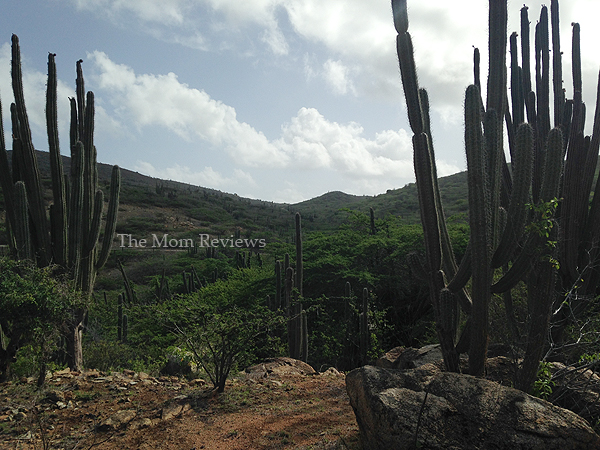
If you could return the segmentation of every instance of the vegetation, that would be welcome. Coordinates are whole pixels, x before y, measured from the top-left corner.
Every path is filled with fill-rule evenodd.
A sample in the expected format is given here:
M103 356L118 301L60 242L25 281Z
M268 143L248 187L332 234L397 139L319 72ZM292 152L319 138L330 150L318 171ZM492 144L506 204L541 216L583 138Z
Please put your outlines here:
M60 339L60 334L67 326L72 308L83 306L83 299L75 293L73 286L66 281L59 281L56 276L57 267L36 268L30 261L16 261L2 257L0 261L0 333L2 344L0 348L0 381L5 381L10 378L12 365L17 359L18 352L27 349L26 357L35 361L30 366L32 370L39 371L39 380L42 384L46 374L46 365L57 348L56 344Z
M89 193L108 187L111 197L104 234L100 233L102 197L89 196L87 224L76 235L66 215L62 273L76 285L61 284L54 268L38 271L22 262L2 262L17 268L0 272L0 289L21 294L1 297L3 375L9 377L10 362L27 376L52 359L59 366L60 336L76 310L84 313L75 322L82 335L86 366L107 371L125 369L167 373L169 360L180 361L175 370L188 377L204 376L221 392L229 373L273 356L290 355L304 360L319 370L331 366L345 371L369 362L395 346L417 346L440 341L448 370L458 370L458 354L469 352L471 374L482 375L489 342L510 344L516 357L526 356L515 385L551 399L554 380L544 360L572 339L587 345L584 350L572 345L562 355L565 361L579 361L582 352L597 353L597 238L594 234L598 200L591 198L593 169L576 178L574 168L586 154L586 169L596 167L598 124L589 143L581 135L579 100L564 101L565 113L552 130L541 131L541 122L525 123L525 97L511 97L512 109L502 99L489 97L484 108L478 79L466 90L465 137L469 172L438 179L435 170L426 92L418 87L405 11L400 1L394 3L400 63L414 137L417 182L376 197L359 197L333 192L297 205L274 204L123 171L120 189L116 170L97 163L97 179L87 180ZM68 205L83 182L81 160L94 162L95 152L76 142L72 159L30 151L39 166L31 180L1 186L7 224L0 234L14 254L43 264L59 255L57 228L45 227L47 258L27 227L36 221L27 219L38 203L29 198L32 183L38 183L44 209L48 203ZM185 248L130 248L108 238L114 231L137 240L167 235L176 241L190 239L197 245ZM266 247L198 247L199 233L218 239L265 239ZM0 152L7 180L16 179L24 152L15 138L12 152ZM506 40L504 24L504 2L494 2L494 25L491 29L491 43ZM80 173L71 181L71 195L53 196L62 189L53 185L62 164L65 173ZM491 68L493 92L505 92L502 64ZM507 124L511 164L503 162L502 117ZM93 245L87 257L94 265L76 266L82 255L77 239ZM17 321L19 308L28 308L30 323ZM535 105L537 114L550 109L548 99ZM75 291L91 292L88 302L80 303ZM491 59L502 63L506 49L491 45L500 56ZM567 223L574 214L580 218L581 228ZM552 12L552 29L557 29L558 15ZM550 67L542 65L541 80ZM539 21L548 23L547 10ZM525 9L522 26L529 23ZM514 74L512 82L525 81ZM560 163L566 154L565 170Z
M85 93L81 61L77 62L76 99L71 99L71 123L70 144L72 165L69 178L65 178L59 149L57 114L57 81L54 54L50 53L48 57L48 77L46 103L46 116L49 147L52 202L49 217L44 197L46 190L41 179L25 106L18 36L12 35L12 84L15 101L11 106L13 147L10 166L4 139L4 131L0 128L0 183L6 208L7 235L8 245L13 259L34 261L40 268L54 263L73 280L75 289L87 295L91 295L97 271L104 266L110 253L117 217L119 198L120 174L118 166L113 167L110 189L109 207L105 220L104 238L101 246L98 245L104 204L103 192L99 189L96 162L96 149L93 143L94 119L94 97L92 92ZM86 310L74 309L65 333L69 366L76 371L82 369L82 335Z

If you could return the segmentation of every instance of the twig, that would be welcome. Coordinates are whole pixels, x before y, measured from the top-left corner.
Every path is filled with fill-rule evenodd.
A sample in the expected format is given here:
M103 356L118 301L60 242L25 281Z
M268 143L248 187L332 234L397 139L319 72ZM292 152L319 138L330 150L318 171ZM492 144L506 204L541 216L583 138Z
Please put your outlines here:
M414 440L414 448L419 448L417 447L418 439L418 434L425 405L428 395L428 389L427 391L426 389L425 394L419 413L415 431Z

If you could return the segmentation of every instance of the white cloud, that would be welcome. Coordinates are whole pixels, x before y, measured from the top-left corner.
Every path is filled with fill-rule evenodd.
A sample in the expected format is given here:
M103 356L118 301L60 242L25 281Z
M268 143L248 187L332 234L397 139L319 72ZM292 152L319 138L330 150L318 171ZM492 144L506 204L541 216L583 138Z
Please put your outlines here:
M234 108L212 98L204 91L196 89L178 81L177 76L172 73L166 75L136 74L130 67L114 63L104 53L96 52L90 56L98 70L99 86L109 97L108 102L113 104L115 113L123 123L133 123L141 133L142 128L160 126L170 130L186 141L202 140L225 150L237 166L272 168L327 169L349 176L363 178L386 176L399 176L412 177L412 150L410 138L404 131L382 131L372 139L363 136L364 129L356 123L341 124L327 120L315 108L301 108L296 116L282 126L281 137L272 141L248 124L237 120Z
M148 126L162 126L172 131L185 140L199 138L216 146L223 146L234 160L240 164L252 166L263 165L273 167L279 166L285 163L285 156L269 143L266 137L246 123L237 120L234 108L211 98L205 91L192 88L185 84L179 82L175 74L159 75L145 74L137 76L130 67L112 62L103 52L95 52L89 56L93 60L99 71L99 86L110 95L117 115L124 121L132 119L138 129Z
M126 12L133 14L143 21L171 24L179 24L183 23L187 13L194 2L190 0L73 0L76 6L81 9L95 10L114 18Z
M338 94L355 93L355 89L352 81L350 77L350 69L340 61L335 61L328 59L323 65L325 79L333 89L334 93Z
M364 130L357 123L341 124L327 120L314 108L301 108L296 117L282 127L282 136L274 143L289 155L295 167L307 169L328 168L345 175L366 178L390 175L397 176L412 176L412 150L410 138L403 129L398 132L389 130L377 134L373 141L362 136Z
M159 168L155 168L151 163L144 161L138 161L134 169L135 170L153 177L168 180L174 180L199 186L203 186L218 189L224 189L232 192L240 187L257 186L256 182L250 174L239 169L234 169L232 176L228 177L214 170L210 165L198 172L194 171L189 167L176 164L171 167Z

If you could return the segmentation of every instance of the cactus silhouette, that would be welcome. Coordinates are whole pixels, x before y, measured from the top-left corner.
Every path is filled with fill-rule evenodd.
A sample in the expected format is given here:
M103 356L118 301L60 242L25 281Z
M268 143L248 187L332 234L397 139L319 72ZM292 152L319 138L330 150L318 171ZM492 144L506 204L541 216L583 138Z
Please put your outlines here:
M580 25L573 24L572 53L573 99L566 99L563 83L558 1L552 0L550 18L547 7L542 7L539 21L535 28L535 74L531 75L530 25L527 6L521 9L521 30L507 38L507 0L489 0L489 65L485 103L481 97L481 83L479 77L479 49L474 51L474 84L465 89L465 141L468 175L470 242L461 264L457 268L445 227L445 219L438 189L433 146L429 124L429 100L425 90L419 87L408 23L407 0L392 0L394 22L397 32L397 51L410 125L413 132L414 163L427 258L422 266L426 275L437 325L437 331L447 370L458 371L458 352L469 351L469 373L483 376L488 343L489 303L492 293L503 293L509 322L515 324L510 291L521 280L527 285L529 318L527 334L519 344L525 349L525 360L516 378L516 386L528 392L533 383L551 319L553 338L557 343L568 324L568 311L582 311L586 296L594 295L600 283L600 272L594 269L599 259L600 231L596 225L600 217L600 196L591 196L600 143L600 100L596 104L592 136L584 137L585 110L581 95ZM574 286L580 279L578 295L560 304L552 317L553 302L557 297L557 278L562 286ZM456 303L468 317L459 342L455 344L457 317ZM553 217L544 216L545 205L559 198L561 206ZM507 93L507 40L510 53L510 105ZM510 169L505 158L503 124L507 130ZM551 125L551 73L553 102L553 129ZM472 284L469 292L464 289L469 278ZM540 231L539 223L546 223L546 228ZM520 35L521 65L518 60Z

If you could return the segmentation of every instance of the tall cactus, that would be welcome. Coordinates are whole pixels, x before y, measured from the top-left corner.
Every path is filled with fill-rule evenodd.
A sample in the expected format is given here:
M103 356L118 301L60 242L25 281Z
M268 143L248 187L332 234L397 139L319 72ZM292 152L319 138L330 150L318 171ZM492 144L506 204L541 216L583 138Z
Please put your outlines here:
M533 84L530 68L529 23L527 7L521 8L521 66L519 66L517 34L510 37L511 105L507 104L507 70L506 65L507 29L507 0L489 0L489 71L486 102L481 99L479 76L479 51L474 51L475 84L467 88L465 104L465 142L468 170L470 238L467 254L456 271L452 264L452 249L445 235L445 221L437 184L432 143L428 123L428 102L418 84L408 25L406 0L392 0L395 27L398 33L397 50L413 139L415 168L427 257L425 267L441 345L447 370L458 370L457 349L453 341L456 319L452 305L454 295L469 318L463 332L469 333L469 371L477 376L484 373L487 342L488 306L491 293L504 293L508 313L512 314L510 290L520 281L524 281L528 289L529 328L522 344L525 349L525 359L515 384L524 391L531 388L544 345L556 291L556 257L560 266L561 285L572 286L580 279L580 294L593 295L600 284L600 272L594 269L600 258L600 235L597 224L600 219L600 196L590 197L600 144L600 82L592 137L584 137L583 128L585 109L581 99L581 65L578 24L573 25L572 65L573 69L573 100L566 100L563 88L559 28L558 0L551 1L552 64L550 60L549 17L547 8L543 6L535 32L535 79ZM556 198L563 198L557 217L545 222L544 230L526 224L540 224L544 205ZM504 160L502 121L506 124L511 161L511 171ZM559 307L553 320L558 321L553 331L565 329L567 307ZM550 66L553 77L554 130L550 124ZM472 280L470 296L463 290L470 276ZM492 284L494 271L501 268L501 278ZM558 253L547 244L558 240ZM533 215L526 205L539 205ZM564 160L564 179L561 185Z
M298 211L295 216L295 234L296 256L296 276L295 285L297 289L300 296L304 295L303 294L303 264L302 241L301 216Z
M0 134L0 171L1 185L7 208L6 221L9 232L9 244L15 249L15 239L26 239L18 236L22 229L16 229L17 215L22 209L15 206L17 201L22 202L21 193L26 192L30 228L26 235L31 253L28 257L35 260L39 266L58 264L73 279L78 290L87 296L91 295L96 275L107 261L116 225L120 185L120 171L117 165L113 167L108 208L101 248L98 245L101 227L104 200L102 191L98 187L96 152L93 142L94 120L94 98L92 92L85 94L81 61L77 61L77 99L71 99L71 122L70 145L72 160L70 176L65 178L59 146L57 116L57 84L55 54L48 54L48 78L46 100L46 119L51 173L53 202L48 216L34 146L32 142L24 96L18 36L12 35L12 84L15 101L11 106L11 119L13 127L12 172L8 161L3 129ZM69 364L72 369L80 369L82 365L81 354L81 342L85 311L79 310L74 312L67 341L69 348ZM23 257L20 251L13 252L15 257ZM10 180L17 184L13 187Z
M370 332L369 333L368 318L368 303L369 293L367 288L363 288L362 298L361 311L359 315L359 336L360 358L363 365L367 364L368 353Z

